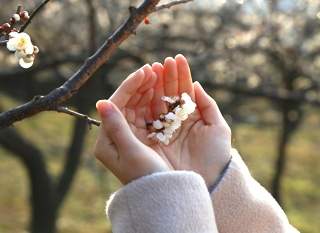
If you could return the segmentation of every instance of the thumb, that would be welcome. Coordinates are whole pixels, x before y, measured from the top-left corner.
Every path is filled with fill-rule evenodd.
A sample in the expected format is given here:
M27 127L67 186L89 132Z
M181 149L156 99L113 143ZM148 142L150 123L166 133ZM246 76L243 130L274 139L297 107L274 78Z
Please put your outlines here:
M126 150L134 144L136 139L131 130L126 120L121 112L114 103L108 100L101 100L97 102L96 106L102 121L102 128L110 138L113 143L114 143L118 150Z
M206 124L210 125L214 124L218 124L224 121L223 117L214 99L209 96L205 91L199 82L194 82L195 97L197 106L200 112L202 117Z

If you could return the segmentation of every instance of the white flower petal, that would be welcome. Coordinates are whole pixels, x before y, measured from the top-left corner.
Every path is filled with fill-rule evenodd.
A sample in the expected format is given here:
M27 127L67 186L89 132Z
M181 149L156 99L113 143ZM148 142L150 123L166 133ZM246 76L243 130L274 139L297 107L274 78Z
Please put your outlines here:
M170 120L174 121L177 117L176 116L173 112L170 112L166 114L165 117L166 120Z
M155 120L157 121L153 121L153 127L156 129L162 129L164 127L161 121L159 120Z
M31 41L31 39L29 35L27 33L23 32L21 33L19 33L19 38L22 38L28 41Z
M31 67L33 64L33 59L32 62L27 62L22 58L19 59L19 64L21 67L26 69Z
M164 142L166 140L166 136L162 133L160 132L156 134L156 138L161 142Z
M16 51L16 49L17 39L15 38L11 38L7 43L7 49L10 51Z
M172 127L173 131L175 131L180 128L182 123L181 120L178 119L171 124L171 129Z
M175 113L178 119L180 119L182 121L186 120L188 118L188 114L186 110L184 108L178 107L175 109Z
M39 52L39 48L36 46L34 46L34 54L38 54Z
M172 104L178 101L179 99L179 97L174 96L176 97L162 96L161 99L162 101L167 102L171 104Z
M18 32L10 32L9 35L10 38L14 38L20 35L19 34Z
M194 112L196 108L196 105L193 103L187 103L189 104L185 104L184 103L183 108L188 115Z
M174 129L170 127L166 128L163 130L163 133L167 136L165 137L171 138L174 132Z
M34 47L32 43L28 43L25 49L25 53L30 55L33 54L34 51Z
M24 50L16 50L15 55L18 60L21 58L25 58L27 55Z
M169 145L170 142L168 138L162 142L164 143L162 144Z
M196 107L196 105L192 100L190 96L186 93L182 93L181 98L184 103L183 103L182 107L188 115L194 112Z
M16 13L15 15L14 13L12 17L17 21L20 21L21 18L19 14Z

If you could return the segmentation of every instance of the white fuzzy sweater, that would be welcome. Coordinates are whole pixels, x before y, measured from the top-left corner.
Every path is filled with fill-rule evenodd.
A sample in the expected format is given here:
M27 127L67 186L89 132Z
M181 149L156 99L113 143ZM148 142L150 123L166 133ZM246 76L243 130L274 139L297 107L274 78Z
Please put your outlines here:
M187 171L176 171L157 173L143 177L128 184L112 195L107 204L107 214L112 224L113 233L297 233L298 231L290 225L287 218L281 208L268 192L258 183L253 179L241 158L235 150L233 150L233 157L229 167L221 181L210 196L204 181L201 176L193 172Z

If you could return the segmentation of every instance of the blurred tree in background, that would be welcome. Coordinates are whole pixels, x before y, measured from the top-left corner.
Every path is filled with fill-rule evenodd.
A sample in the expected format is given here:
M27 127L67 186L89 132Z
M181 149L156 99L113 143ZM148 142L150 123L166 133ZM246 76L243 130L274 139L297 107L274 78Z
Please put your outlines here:
M162 61L165 57L183 53L190 61L194 79L200 81L217 101L233 130L234 146L238 148L257 179L265 185L286 211L291 222L303 232L316 233L319 228L320 208L320 161L318 156L320 137L320 90L320 2L312 0L291 1L287 0L195 0L190 3L156 13L149 17L150 24L140 25L135 35L124 42L108 63L102 66L74 97L66 103L73 109L90 116L95 116L95 103L98 99L107 98L128 74L144 64L156 61ZM0 131L0 186L0 232L24 232L30 224L32 233L39 232L107 232L104 214L104 201L111 192L116 190L118 184L110 174L99 167L90 156L91 148L95 138L96 129L89 130L86 121L56 112L44 112ZM33 68L23 70L16 66L15 60L4 47L0 49L0 111L4 111L27 101L38 95L45 94L65 82L127 16L129 5L136 5L139 1L93 0L52 0L34 19L27 30L41 50ZM26 9L33 9L41 2L34 0L19 1L1 0L0 19L4 22L21 2ZM21 161L22 167L15 158Z

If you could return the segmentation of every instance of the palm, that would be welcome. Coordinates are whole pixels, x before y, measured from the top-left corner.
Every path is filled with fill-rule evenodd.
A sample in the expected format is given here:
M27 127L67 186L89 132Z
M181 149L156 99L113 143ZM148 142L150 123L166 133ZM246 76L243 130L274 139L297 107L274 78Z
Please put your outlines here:
M153 149L170 165L175 169L180 170L193 170L205 176L208 171L203 167L208 167L208 161L217 154L223 153L227 154L230 146L223 142L230 142L230 135L225 132L225 127L220 127L225 123L213 100L208 97L198 84L193 84L189 67L186 60L183 56L179 55L174 59L170 58L166 59L163 66L159 63L154 63L151 70L151 66L144 66L142 74L134 74L132 78L127 79L111 98L111 99L121 110L125 116L134 134L145 144L149 146ZM186 120L167 146L149 139L147 137L150 132L146 129L146 122L151 121L158 118L161 113L166 113L167 109L165 104L161 99L162 96L179 96L184 92L188 93L197 105L196 111Z

